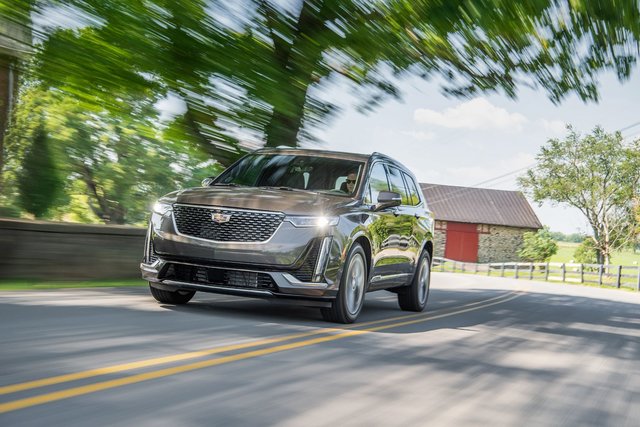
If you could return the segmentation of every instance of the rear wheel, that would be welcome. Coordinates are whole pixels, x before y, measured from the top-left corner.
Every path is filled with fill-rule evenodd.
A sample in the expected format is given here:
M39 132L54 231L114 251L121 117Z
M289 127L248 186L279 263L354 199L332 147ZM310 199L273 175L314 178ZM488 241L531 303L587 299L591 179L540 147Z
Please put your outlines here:
M424 251L418 261L417 268L412 281L411 285L405 288L398 289L398 302L402 310L409 311L419 312L423 311L427 303L430 287L430 278L431 260L428 252Z
M336 299L332 304L331 308L325 308L321 309L324 320L339 323L353 323L359 314L363 306L366 289L367 275L367 270L364 249L356 242L351 249L345 264L345 270L342 275L340 286Z
M190 301L194 295L196 291L169 291L158 289L150 285L150 291L152 295L157 301L162 303L179 305L180 304L184 304Z

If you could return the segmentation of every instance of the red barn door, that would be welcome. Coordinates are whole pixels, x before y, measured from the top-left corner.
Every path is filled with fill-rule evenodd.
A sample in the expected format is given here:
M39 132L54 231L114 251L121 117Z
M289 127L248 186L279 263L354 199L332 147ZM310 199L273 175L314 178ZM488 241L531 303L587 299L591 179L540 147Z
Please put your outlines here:
M448 221L446 235L445 258L467 262L477 262L478 258L478 240L477 224L473 224L449 222Z

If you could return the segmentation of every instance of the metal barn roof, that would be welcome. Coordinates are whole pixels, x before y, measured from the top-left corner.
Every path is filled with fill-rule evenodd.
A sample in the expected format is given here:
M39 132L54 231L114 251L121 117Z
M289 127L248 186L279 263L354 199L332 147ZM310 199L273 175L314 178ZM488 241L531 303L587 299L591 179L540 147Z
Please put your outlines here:
M542 225L528 202L522 193L518 191L511 191L477 188L421 183L420 185L425 196L429 209L432 210L437 220L468 223L499 225L512 227L531 228L540 229Z

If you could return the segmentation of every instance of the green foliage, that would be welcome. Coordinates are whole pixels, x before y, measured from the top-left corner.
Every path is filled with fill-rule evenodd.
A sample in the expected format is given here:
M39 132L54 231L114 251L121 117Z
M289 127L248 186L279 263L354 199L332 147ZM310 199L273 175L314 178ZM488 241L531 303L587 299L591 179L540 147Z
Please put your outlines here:
M82 222L131 223L144 223L152 201L160 195L185 186L198 185L202 177L214 174L219 168L210 163L205 155L192 146L185 147L178 142L163 139L155 108L148 99L129 98L129 115L121 116L107 110L85 110L85 105L63 93L44 90L34 82L27 82L22 91L14 125L7 140L7 167L4 174L6 183L16 182L18 175L25 178L25 182L33 181L36 172L23 159L35 133L33 127L34 117L41 116L48 118L44 124L56 149L55 153L40 152L37 161L56 162L67 178L65 192L67 198L64 205L48 213L50 218ZM20 188L20 197L29 196L32 190Z
M550 232L550 234L554 240L563 242L567 242L580 243L584 241L586 237L584 234L579 233L575 233L567 234L560 232Z
M587 238L577 247L574 253L574 258L575 262L585 264L596 264L598 261L598 257L597 248L595 243L593 239Z
M18 178L19 202L22 208L37 218L41 218L57 203L64 187L64 181L56 167L53 154L49 148L50 141L42 124L35 129L33 136L33 141L26 153L21 174Z
M51 29L38 55L39 73L50 85L72 93L79 99L112 110L127 109L126 95L133 94L159 100L169 92L183 101L186 109L175 125L226 165L249 147L240 141L271 145L296 145L301 140L313 140L313 128L324 126L340 106L322 95L328 85L350 83L361 110L368 111L390 97L400 97L396 78L416 75L426 79L440 76L446 93L464 97L480 92L500 91L515 98L519 84L543 88L554 103L573 93L583 100L598 100L596 80L599 72L613 69L621 80L628 78L639 53L640 24L637 1L625 0L613 4L591 1L547 0L532 2L509 2L490 0L468 2L305 0L295 4L263 0L246 1L229 8L228 2L197 0L107 2L100 0L75 0L65 3L67 14L82 13L77 19L86 25L76 30Z
M569 126L567 136L564 140L550 139L537 156L537 166L518 180L520 184L538 203L547 200L572 206L580 210L591 226L599 255L598 259L599 263L609 263L609 258L614 250L627 246L638 234L639 223L633 212L635 200L638 200L640 189L640 140L625 144L620 133L609 134L597 126L590 135L581 136Z
M547 262L558 250L558 246L552 237L549 229L546 227L535 232L526 232L523 236L523 245L518 252L518 255L522 260L532 262Z

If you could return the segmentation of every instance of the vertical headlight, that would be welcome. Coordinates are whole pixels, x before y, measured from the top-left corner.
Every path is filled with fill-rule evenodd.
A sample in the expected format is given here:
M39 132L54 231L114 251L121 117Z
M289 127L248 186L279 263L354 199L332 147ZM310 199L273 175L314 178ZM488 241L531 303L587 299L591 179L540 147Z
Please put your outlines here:
M160 215L164 215L172 211L172 204L161 200L158 200L153 206L153 212L154 212Z

